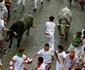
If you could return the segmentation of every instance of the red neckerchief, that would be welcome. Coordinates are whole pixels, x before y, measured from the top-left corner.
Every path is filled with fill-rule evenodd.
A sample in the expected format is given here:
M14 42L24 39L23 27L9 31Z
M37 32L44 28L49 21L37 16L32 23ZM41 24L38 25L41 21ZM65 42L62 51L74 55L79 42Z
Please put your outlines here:
M70 56L69 54L71 60L73 60L75 55L74 56Z
M85 35L81 38L84 39L85 39Z
M23 70L29 70L27 68L23 68Z
M38 62L38 69L40 67L43 62Z
M7 22L7 19L5 18L0 18L5 22Z
M71 68L67 69L70 70L71 70Z

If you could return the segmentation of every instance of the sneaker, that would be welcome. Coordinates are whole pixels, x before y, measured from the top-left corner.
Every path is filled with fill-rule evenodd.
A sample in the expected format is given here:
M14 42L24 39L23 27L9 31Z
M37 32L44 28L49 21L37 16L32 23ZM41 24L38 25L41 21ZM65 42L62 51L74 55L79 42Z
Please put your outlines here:
M23 5L23 8L25 8L25 5Z
M43 4L43 2L40 3Z
M7 52L6 48L3 48L3 52L6 53L7 53Z
M0 45L0 49L3 50L3 49Z
M36 12L36 9L34 9L34 12Z
M17 9L15 8L14 7L13 12L16 12Z
M43 2L40 3L43 4Z

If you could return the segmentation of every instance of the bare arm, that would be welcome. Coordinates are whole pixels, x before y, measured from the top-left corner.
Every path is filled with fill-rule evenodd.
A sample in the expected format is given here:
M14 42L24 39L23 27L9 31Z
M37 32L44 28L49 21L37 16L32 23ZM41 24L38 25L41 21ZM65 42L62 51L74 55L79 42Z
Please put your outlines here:
M73 39L73 43L77 46L81 46L82 44L83 43L77 44L75 39L74 41Z
M57 61L58 60L58 56L55 50L54 53L56 57Z
M80 63L76 63L75 66L70 70L75 70L79 64Z
M65 64L65 59L63 57L62 62L62 70L66 70L64 69L66 68L64 62Z
M38 53L37 53L33 55L32 60L34 60L34 58L38 56Z
M2 29L4 31L8 31L9 29L4 26Z
M82 63L85 64L84 58L84 54L81 54Z

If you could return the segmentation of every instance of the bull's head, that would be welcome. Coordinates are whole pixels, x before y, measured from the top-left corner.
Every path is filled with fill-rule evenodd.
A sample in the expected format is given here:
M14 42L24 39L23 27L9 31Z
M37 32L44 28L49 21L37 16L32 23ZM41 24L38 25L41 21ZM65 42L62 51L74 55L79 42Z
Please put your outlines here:
M13 36L17 36L17 33L13 31L9 30L8 32L7 30L6 41L10 41L8 40L12 39Z
M68 23L64 20L62 20L61 23L57 22L58 31L61 36L63 36L67 33L68 29L70 26L71 25L67 24Z

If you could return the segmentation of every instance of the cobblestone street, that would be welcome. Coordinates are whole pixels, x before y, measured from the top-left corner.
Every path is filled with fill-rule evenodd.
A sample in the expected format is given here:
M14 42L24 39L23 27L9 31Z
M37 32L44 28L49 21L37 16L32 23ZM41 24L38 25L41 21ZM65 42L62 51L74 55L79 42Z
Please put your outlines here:
M29 13L33 14L34 18L34 24L38 25L37 26L36 28L31 28L30 31L29 36L26 36L26 33L24 33L23 37L20 43L20 48L24 48L25 50L25 54L30 58L37 52L41 49L42 49L45 43L47 43L47 40L44 34L45 30L45 22L48 21L49 21L49 16L52 15L56 18L55 19L54 21L56 22L58 18L59 13L61 9L67 6L72 12L73 16L71 17L73 18L72 21L70 29L69 28L68 40L66 40L60 37L58 33L57 27L56 25L55 38L55 50L57 50L57 45L60 44L64 46L65 50L66 51L70 44L72 40L73 35L78 31L81 31L85 26L85 11L83 11L81 10L78 2L74 2L73 0L72 5L69 5L68 0L43 0L43 5L41 5L40 0L38 2L38 7L35 13L33 12L34 8L34 0L26 0L26 5L24 10L22 7L22 5L20 5L18 10L15 12L13 12L13 9L16 5L17 0L12 0L11 14L11 18L9 22L7 22L7 28L8 28L15 22L21 18L25 13ZM5 42L5 46L6 46L8 52L6 53L8 54L2 54L4 53L0 52L0 57L2 61L3 67L3 69L1 70L10 70L9 67L9 63L12 57L16 54L17 50L17 49L16 45L17 47L16 38L14 41L11 49L8 48L9 44L9 42ZM28 67L29 70L33 70L36 66L37 62L37 57L32 64L27 64L26 67ZM56 61L54 60L53 59L52 64L51 70L55 70ZM4 36L6 36L6 33L4 33Z

